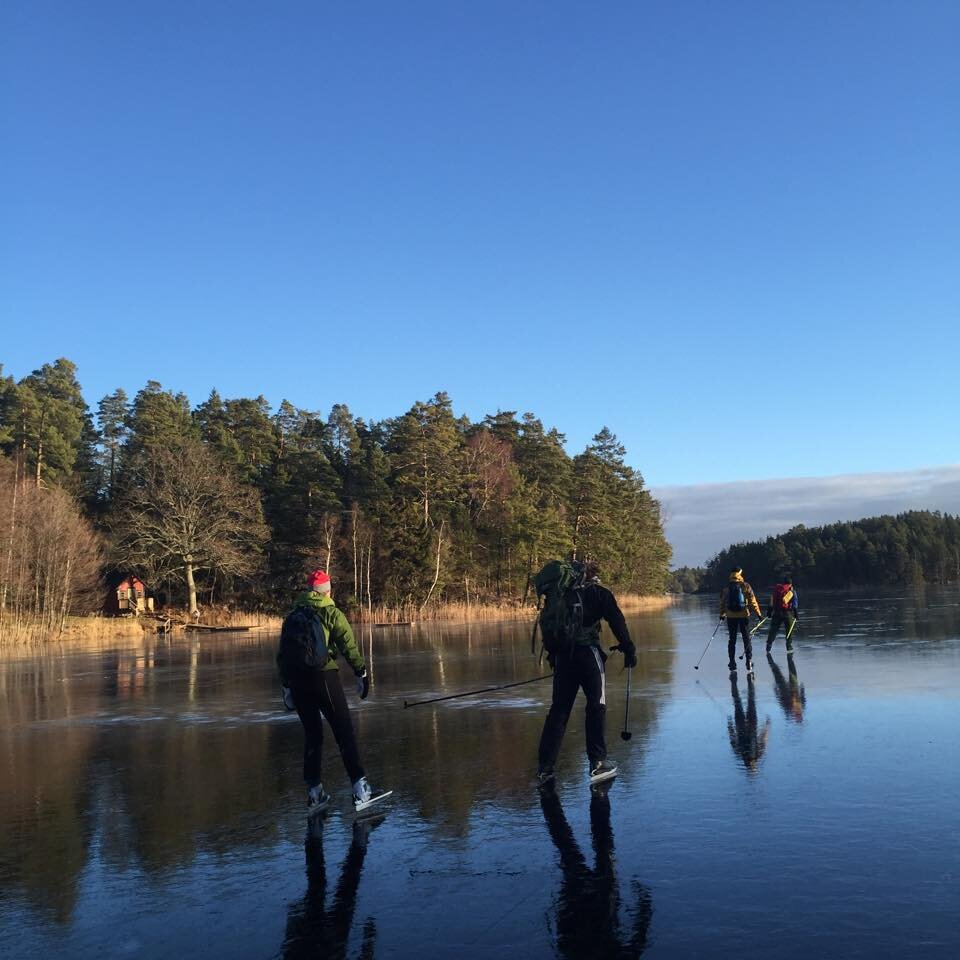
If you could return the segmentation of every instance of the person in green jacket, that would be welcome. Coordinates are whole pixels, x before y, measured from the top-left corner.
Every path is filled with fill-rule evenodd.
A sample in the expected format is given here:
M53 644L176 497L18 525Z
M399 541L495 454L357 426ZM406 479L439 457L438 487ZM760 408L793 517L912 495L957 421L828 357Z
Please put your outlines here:
M350 714L339 677L338 654L346 659L357 679L357 691L362 701L369 695L369 680L367 669L346 617L335 605L330 595L332 581L325 571L318 570L309 575L307 591L296 597L294 608L306 608L316 614L321 624L327 647L327 661L322 667L309 666L287 649L286 655L282 635L277 657L285 706L296 709L305 734L303 777L308 789L308 814L316 813L329 803L330 797L323 789L320 778L323 732L322 721L325 716L332 730L353 788L353 799L356 809L360 810L389 794L375 792L367 780L360 758Z

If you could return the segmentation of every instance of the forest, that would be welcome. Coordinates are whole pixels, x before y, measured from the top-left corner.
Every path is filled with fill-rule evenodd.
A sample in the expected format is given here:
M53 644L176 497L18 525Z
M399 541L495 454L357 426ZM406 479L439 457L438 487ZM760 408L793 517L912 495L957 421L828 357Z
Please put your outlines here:
M960 581L960 518L939 512L909 511L895 516L886 515L817 527L796 526L783 534L758 541L734 544L721 551L703 568L681 568L671 573L670 588L677 592L694 592L721 589L734 565L742 567L747 578L758 588L774 583L781 574L789 571L798 585L815 588L849 588L862 586L940 584Z
M529 600L529 576L548 558L564 555L597 561L604 583L633 594L660 594L667 580L671 553L664 536L659 507L613 433L604 426L582 452L570 457L562 434L528 412L498 411L475 423L454 413L450 396L441 392L392 418L368 423L337 402L325 414L295 407L285 400L274 410L264 397L225 399L215 389L199 405L151 380L131 398L120 388L88 407L73 363L63 357L18 380L0 373L0 617L59 617L95 607L97 593L112 574L137 573L161 602L195 611L199 604L282 611L310 568L327 568L337 585L337 602L346 609L379 604L421 609L431 604L459 601L521 603Z

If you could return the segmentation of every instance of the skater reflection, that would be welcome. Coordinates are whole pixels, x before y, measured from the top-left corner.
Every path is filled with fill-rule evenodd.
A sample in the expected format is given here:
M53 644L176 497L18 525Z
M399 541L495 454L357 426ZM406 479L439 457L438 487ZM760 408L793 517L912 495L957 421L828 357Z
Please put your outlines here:
M346 957L349 935L355 909L358 887L370 833L384 818L354 822L352 840L342 866L339 881L328 910L325 863L322 832L324 819L321 815L308 820L308 834L305 842L307 889L302 901L292 904L289 911L282 953L283 958L323 958L329 960ZM363 924L362 941L358 956L367 960L374 956L376 925L371 917Z
M550 835L559 852L563 876L557 904L556 932L557 950L560 956L574 958L639 957L645 949L652 915L652 901L650 891L637 881L633 885L633 923L629 930L622 931L619 914L621 901L614 865L613 837L610 820L609 784L593 787L590 808L591 830L595 861L593 870L588 866L564 814L557 794L550 789L541 793L541 804Z
M752 675L748 677L748 696L746 712L744 710L736 678L731 678L731 692L734 710L734 717L728 720L728 733L733 751L740 759L749 774L756 774L766 749L771 723L768 717L763 728L758 731L758 723L754 681Z
M798 677L795 661L792 654L788 654L787 660L788 668L788 679L784 679L783 672L768 653L767 660L773 674L775 694L788 721L799 723L803 721L806 701L805 690Z

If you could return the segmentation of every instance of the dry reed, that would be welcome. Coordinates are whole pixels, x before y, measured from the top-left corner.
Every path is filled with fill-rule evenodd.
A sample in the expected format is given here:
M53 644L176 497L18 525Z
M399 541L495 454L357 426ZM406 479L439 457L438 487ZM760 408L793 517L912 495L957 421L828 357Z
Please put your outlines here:
M384 605L354 609L350 613L351 620L361 623L374 623L395 624L442 621L457 622L490 622L520 619L533 619L537 608L530 602L524 604L518 600L504 600L499 602L466 603L462 601L434 603L424 607L414 604L391 606ZM654 596L625 595L617 597L622 610L629 612L641 612L661 610L675 603L676 599L668 595Z
M143 638L146 625L137 618L90 616L66 616L61 632L40 618L22 617L18 620L8 619L0 628L0 646L26 645L63 642L79 643L86 642L98 643L121 637Z
M257 610L253 611L235 610L226 607L204 606L200 608L198 622L203 625L221 627L252 627L280 628L284 615ZM195 622L186 609L164 608L155 614L161 619L168 618L174 627Z
M62 634L53 633L41 621L23 620L16 629L13 623L6 623L0 637L0 646L65 642L78 645L103 643L123 638L142 638L145 632L155 631L166 620L173 629L181 628L192 620L186 611L166 608L152 617L104 617L99 615L66 617ZM495 622L514 620L534 620L535 608L531 603L523 604L517 599L495 603L437 602L424 607L414 604L391 606L356 607L348 610L349 619L356 624L385 624ZM229 627L251 627L279 631L284 616L261 611L247 612L210 607L201 610L200 622L208 626ZM630 613L662 610L678 601L674 596L620 595L617 600L624 611Z

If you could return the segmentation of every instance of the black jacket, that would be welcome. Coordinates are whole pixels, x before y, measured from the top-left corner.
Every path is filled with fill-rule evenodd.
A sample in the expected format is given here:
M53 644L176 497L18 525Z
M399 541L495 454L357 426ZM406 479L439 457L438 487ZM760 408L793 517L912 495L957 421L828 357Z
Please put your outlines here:
M588 583L582 592L583 602L583 628L589 628L602 619L608 623L618 643L626 645L632 645L628 629L623 615L612 592L596 581Z

